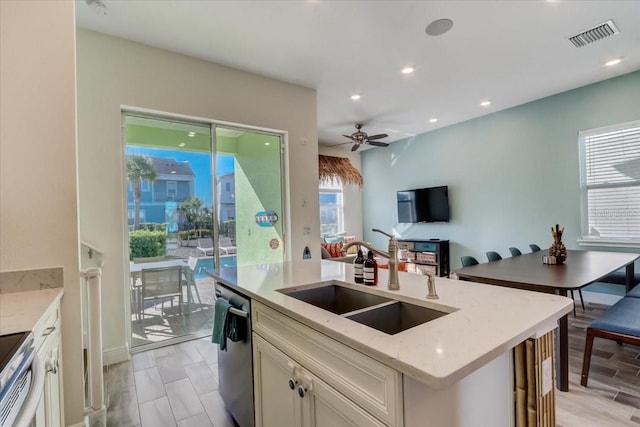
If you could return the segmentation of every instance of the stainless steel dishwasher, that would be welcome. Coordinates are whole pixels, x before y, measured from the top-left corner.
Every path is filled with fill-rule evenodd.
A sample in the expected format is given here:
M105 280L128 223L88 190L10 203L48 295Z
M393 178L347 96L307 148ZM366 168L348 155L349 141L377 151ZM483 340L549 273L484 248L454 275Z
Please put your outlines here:
M219 392L227 408L240 427L254 427L253 367L252 354L251 302L249 298L239 293L233 288L217 282L215 286L216 298L222 298L228 301L231 306L229 316L239 316L239 329L242 333L242 338L235 342L227 338L227 350L222 352L218 346L218 364Z

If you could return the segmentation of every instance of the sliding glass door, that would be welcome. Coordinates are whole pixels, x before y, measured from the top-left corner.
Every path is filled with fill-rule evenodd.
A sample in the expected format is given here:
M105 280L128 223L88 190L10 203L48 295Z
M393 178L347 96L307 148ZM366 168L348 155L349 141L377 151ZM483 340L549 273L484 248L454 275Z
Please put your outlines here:
M214 281L206 272L214 269L249 264L279 262L284 258L284 222L282 188L282 163L281 136L235 127L222 127L212 123L200 123L161 117L153 117L124 112L127 210L130 277L126 286L131 299L131 346L135 349L149 348L211 333L214 307Z

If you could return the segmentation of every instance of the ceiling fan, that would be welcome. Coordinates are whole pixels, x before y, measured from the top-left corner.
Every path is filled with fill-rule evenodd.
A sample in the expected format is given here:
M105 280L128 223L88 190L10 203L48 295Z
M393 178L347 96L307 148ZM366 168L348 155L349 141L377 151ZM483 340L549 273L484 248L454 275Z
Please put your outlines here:
M388 137L388 134L378 134L370 136L365 132L361 131L363 124L354 124L357 131L349 135L342 135L345 137L351 139L354 144L350 151L356 151L362 144L366 144L374 146L386 147L390 144L376 140Z

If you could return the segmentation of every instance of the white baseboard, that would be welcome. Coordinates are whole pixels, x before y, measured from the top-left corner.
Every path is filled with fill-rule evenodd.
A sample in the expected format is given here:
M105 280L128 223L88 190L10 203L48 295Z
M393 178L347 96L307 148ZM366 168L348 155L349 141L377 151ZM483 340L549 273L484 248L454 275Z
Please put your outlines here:
M130 354L129 349L127 345L119 347L113 348L103 350L103 365L106 366L123 362L130 360Z
M582 292L583 298L585 303L590 302L601 304L612 305L623 298L621 296L602 293L596 292L592 292L584 291ZM579 305L580 304L578 296L576 292L575 296L576 298L575 303Z

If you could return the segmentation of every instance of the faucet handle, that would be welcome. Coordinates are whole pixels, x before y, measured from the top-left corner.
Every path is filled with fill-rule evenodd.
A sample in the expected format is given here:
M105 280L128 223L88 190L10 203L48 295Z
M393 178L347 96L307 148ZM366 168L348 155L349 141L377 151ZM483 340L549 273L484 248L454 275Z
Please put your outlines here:
M372 231L374 232L378 232L390 238L391 239L396 239L394 238L396 237L391 234L385 232L379 229L375 228L373 228Z

